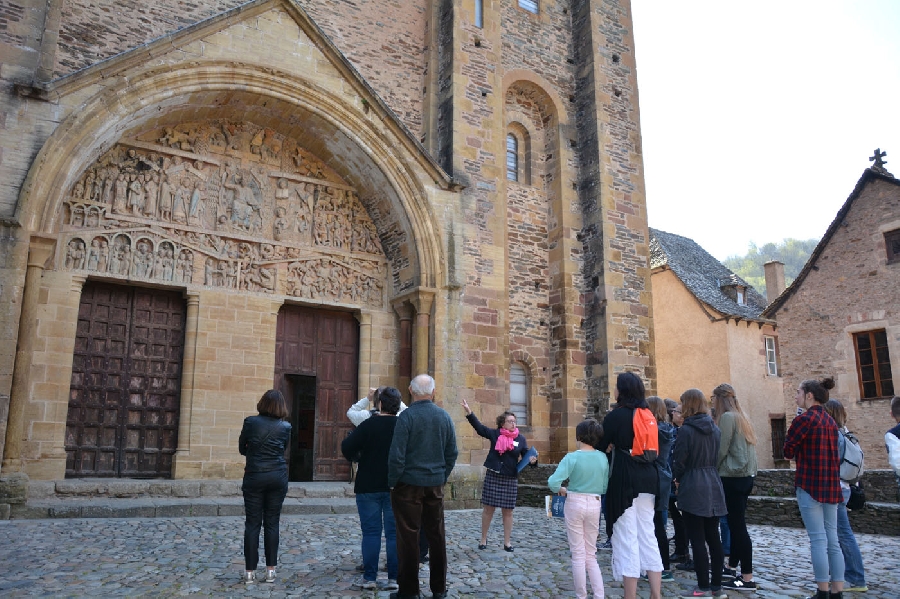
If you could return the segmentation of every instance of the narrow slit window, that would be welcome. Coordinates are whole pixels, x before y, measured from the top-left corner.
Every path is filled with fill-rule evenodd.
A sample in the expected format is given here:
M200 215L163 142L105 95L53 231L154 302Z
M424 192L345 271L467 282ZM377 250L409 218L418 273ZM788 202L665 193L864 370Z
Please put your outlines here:
M507 172L507 179L513 181L519 181L518 170L518 141L514 134L507 134L507 150L506 154Z
M483 28L483 0L475 0L475 26L479 28Z
M513 364L510 369L510 410L516 417L518 426L528 426L528 386L527 375L524 367L519 364Z

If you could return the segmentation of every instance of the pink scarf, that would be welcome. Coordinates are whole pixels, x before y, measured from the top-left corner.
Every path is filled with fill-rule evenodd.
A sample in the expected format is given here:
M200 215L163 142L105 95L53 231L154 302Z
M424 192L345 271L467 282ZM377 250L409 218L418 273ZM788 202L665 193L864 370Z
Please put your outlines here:
M495 449L501 454L514 448L514 440L518 437L519 433L518 427L511 431L502 427L500 430L500 434L495 445Z

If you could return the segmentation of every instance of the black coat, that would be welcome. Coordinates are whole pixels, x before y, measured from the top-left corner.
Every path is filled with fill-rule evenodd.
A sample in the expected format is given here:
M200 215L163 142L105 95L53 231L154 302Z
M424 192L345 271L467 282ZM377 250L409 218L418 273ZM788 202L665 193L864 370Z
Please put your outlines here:
M245 473L266 472L282 469L287 469L287 464L284 456L285 450L290 440L291 424L269 416L258 415L245 418L239 440L239 452L246 457Z
M722 483L717 471L720 431L708 414L701 413L688 417L678 432L673 455L673 478L679 483L677 504L680 510L702 517L719 517L727 514Z
M633 500L641 493L647 493L655 496L659 494L659 481L656 464L636 461L628 453L634 443L634 432L633 423L634 409L619 405L605 416L603 423L603 437L598 447L602 451L606 451L612 445L619 449L612 451L611 459L612 465L606 499L607 518L611 526L633 504Z
M501 433L499 428L491 429L482 424L473 413L465 416L479 436L490 440L491 444L490 450L484 463L485 468L498 473L503 476L518 478L518 463L528 450L527 442L524 436L519 434L514 441L515 446L510 450L501 454L494 448Z

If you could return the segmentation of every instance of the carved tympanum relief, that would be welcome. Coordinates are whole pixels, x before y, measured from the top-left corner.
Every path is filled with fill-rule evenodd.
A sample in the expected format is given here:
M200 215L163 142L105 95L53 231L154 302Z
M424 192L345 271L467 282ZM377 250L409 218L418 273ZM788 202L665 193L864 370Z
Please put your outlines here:
M93 272L114 278L141 279L294 296L314 300L383 306L386 263L376 228L354 191L320 160L293 141L268 129L245 123L214 121L166 127L121 140L77 180L66 200L61 262L66 269Z

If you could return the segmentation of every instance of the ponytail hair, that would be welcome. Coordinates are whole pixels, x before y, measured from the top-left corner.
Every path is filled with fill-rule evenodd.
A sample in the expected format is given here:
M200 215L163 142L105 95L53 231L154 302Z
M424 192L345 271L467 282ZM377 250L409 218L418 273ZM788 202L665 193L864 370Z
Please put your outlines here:
M824 405L829 399L829 391L835 387L835 382L833 377L828 377L821 380L808 379L801 382L800 387L804 394L811 393L817 403Z

